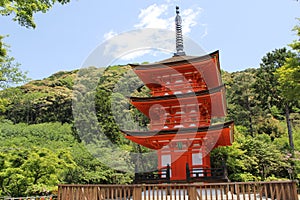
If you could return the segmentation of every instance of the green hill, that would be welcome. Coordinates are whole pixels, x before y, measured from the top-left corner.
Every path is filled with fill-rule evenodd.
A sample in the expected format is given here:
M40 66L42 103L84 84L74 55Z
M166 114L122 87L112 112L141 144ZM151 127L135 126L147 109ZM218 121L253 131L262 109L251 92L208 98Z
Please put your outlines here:
M129 66L112 66L105 70L103 69L90 68L65 72L58 72L49 77L42 80L34 80L24 85L0 91L0 186L0 196L19 196L49 193L54 192L58 183L130 183L134 174L124 172L124 169L109 168L120 163L110 163L111 153L107 147L109 140L102 141L98 133L100 130L115 145L121 149L121 153L117 156L121 162L129 163L129 168L134 168L134 163L138 162L143 163L146 168L154 164L145 161L141 162L142 158L131 156L130 152L149 152L149 150L133 144L124 138L120 132L119 128L144 130L149 120L127 102L126 96L148 96L148 90L132 72ZM235 143L230 147L222 147L212 151L212 166L219 166L222 160L226 161L228 167L229 177L232 181L245 181L283 179L289 178L288 169L293 168L293 178L300 177L299 153L300 149L300 128L299 101L292 102L290 108L295 147L295 155L291 156L285 119L285 108L274 100L274 92L262 91L262 68L245 70L231 73L223 71L222 76L227 89L228 118L235 121ZM100 157L92 156L100 153Z

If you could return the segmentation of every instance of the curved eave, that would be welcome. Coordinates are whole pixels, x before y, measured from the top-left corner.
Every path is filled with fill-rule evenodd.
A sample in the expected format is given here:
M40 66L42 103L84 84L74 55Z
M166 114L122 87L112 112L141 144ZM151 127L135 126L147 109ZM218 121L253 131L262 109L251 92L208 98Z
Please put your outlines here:
M159 62L148 64L129 64L130 66L136 70L142 70L154 68L163 68L167 67L180 65L187 64L191 64L199 62L208 60L214 58L216 58L217 64L219 69L220 69L219 58L219 50L213 52L212 53L197 57L190 57L186 56L180 57L183 59L172 59L172 58L164 60Z
M184 98L207 95L212 94L219 92L223 89L225 89L225 85L220 85L220 86L207 90L197 92L193 93L194 92L189 93L173 95L160 96L146 97L127 97L133 102L148 102L162 100L168 100L175 99Z
M214 125L209 127L198 129L198 131L192 130L187 128L185 129L163 130L157 133L152 131L142 132L126 131L122 130L126 138L134 142L144 146L148 148L158 150L169 144L171 142L186 141L193 142L193 141L197 142L201 141L206 148L211 149L215 148L219 146L228 146L232 144L234 136L234 130L233 125L234 127L233 121L222 124Z

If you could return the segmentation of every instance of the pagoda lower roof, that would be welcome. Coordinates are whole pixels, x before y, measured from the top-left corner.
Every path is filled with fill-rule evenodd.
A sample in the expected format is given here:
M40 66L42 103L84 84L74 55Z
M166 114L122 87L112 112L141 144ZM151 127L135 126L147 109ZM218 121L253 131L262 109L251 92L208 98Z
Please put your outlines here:
M167 100L174 99L185 98L198 96L202 96L212 94L220 91L225 88L225 85L220 85L220 86L207 90L200 91L196 92L192 92L181 94L160 96L144 97L129 97L131 101L136 102L148 102L160 100Z

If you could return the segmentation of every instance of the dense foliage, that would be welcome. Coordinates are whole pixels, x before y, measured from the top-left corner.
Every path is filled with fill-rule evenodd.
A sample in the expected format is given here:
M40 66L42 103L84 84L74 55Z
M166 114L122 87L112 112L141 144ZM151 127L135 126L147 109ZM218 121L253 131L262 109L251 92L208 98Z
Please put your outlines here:
M19 68L19 64L14 61L16 60L8 55L9 50L8 46L3 42L4 37L0 35L0 89L6 88L9 86L20 83L24 82L27 80L26 73L21 71Z
M29 124L33 124L47 122L62 122L60 123L68 122L68 123L72 121L72 112L71 108L72 102L72 90L73 80L76 75L76 71L74 72L61 72L57 73L42 81L33 81L20 87L14 88L9 88L1 92L1 96L2 102L0 102L0 112L5 113L6 119L8 119L15 123L24 122Z
M296 40L291 44L289 45L296 54L294 54L294 56L288 58L285 63L281 68L277 69L276 74L277 77L279 82L279 86L281 93L287 100L292 101L295 99L299 99L300 97L300 92L299 94L300 88L300 58L300 40ZM300 25L296 25L293 29L296 33L299 38L300 36ZM299 21L300 23L300 19L298 19Z
M92 67L68 72L59 72L45 79L31 81L24 85L0 91L0 196L20 196L44 194L56 192L57 183L130 183L133 176L132 172L134 168L147 169L155 167L156 163L140 154L134 153L151 153L150 150L130 142L124 138L120 129L145 130L149 120L128 102L127 96L149 96L149 91L135 74L126 66L110 66L105 70ZM286 179L292 178L300 180L300 119L299 84L299 42L295 41L291 46L292 50L281 48L268 53L263 57L260 67L256 69L252 68L230 73L222 70L222 78L227 87L228 120L235 120L235 140L232 146L216 148L211 154L212 166L217 167L226 162L230 181L248 181ZM6 48L2 48L0 42L0 65L7 63ZM2 79L5 85L8 79L4 79L5 68L0 68L0 88ZM25 80L15 67L16 71L12 72L8 77L15 77ZM13 70L10 64L6 70ZM299 26L295 29L299 35Z
M129 167L133 168L135 163L141 164L143 168L152 165L141 158L130 156L127 152L147 152L148 150L125 140L119 129L143 129L147 126L148 120L127 102L126 96L133 95L146 96L148 92L137 77L130 71L128 66L113 66L105 70L93 68L78 71L64 72L59 72L43 80L32 81L22 86L1 91L0 111L2 122L0 130L1 136L1 163L0 182L2 195L16 196L21 195L40 194L55 190L57 183L129 183L132 179L132 174L127 174L125 169L115 170L108 168L111 164L110 160L116 160L116 165L120 162L132 163ZM229 178L234 181L270 180L277 179L299 178L300 126L299 105L296 100L290 110L290 116L294 137L295 151L293 156L290 148L285 120L285 110L275 98L261 96L276 94L262 94L257 91L262 88L261 81L266 78L261 76L265 67L263 58L261 67L257 69L247 69L243 71L230 73L222 72L223 80L227 87L228 113L228 119L235 119L235 141L232 146L216 148L212 153L212 164L216 166L220 165L222 160L226 161L228 168ZM127 151L118 154L120 159L112 159L106 143L102 141L98 133L99 129L116 145ZM79 108L80 113L73 116L71 106ZM94 117L97 121L89 127L85 125ZM102 154L99 158L93 156L95 152ZM94 108L96 115L91 112L90 108ZM288 173L288 169L293 169L293 174ZM90 151L93 147L96 152ZM275 76L270 78L277 80ZM85 101L91 98L91 102Z
M285 48L281 48L268 53L262 59L260 67L256 69L247 69L243 71L231 73L223 72L223 80L227 86L228 118L234 119L236 127L234 144L230 147L224 147L214 150L212 160L226 160L230 179L237 181L263 180L295 177L300 178L299 131L300 129L299 99L296 93L291 100L284 95L277 73L277 72L284 69L285 63L297 55ZM288 175L291 168L293 173ZM214 165L221 165L215 161ZM294 84L299 85L299 82ZM299 66L299 62L296 66Z
M129 177L124 175L109 168L101 161L93 157L85 147L75 139L72 127L72 125L66 123L62 124L58 122L36 124L30 125L24 123L14 124L8 121L0 122L0 189L0 196L11 196L42 195L56 191L57 183L83 183L87 184L96 183L124 183L130 181Z
M24 1L18 0L0 0L0 15L5 16L13 16L13 20L18 22L19 24L28 28L35 28L36 26L35 22L34 21L34 14L40 12L44 13L51 9L54 4L56 3L65 4L71 1L69 0L28 0Z

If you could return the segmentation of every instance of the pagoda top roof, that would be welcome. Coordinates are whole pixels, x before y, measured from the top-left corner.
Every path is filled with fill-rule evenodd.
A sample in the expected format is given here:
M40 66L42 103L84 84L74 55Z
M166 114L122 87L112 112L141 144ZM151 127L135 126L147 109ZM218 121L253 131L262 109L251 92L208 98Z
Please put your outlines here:
M182 56L176 55L171 57L157 62L146 64L129 64L131 67L136 68L146 69L147 68L157 68L162 67L165 65L170 66L180 64L186 64L190 63L199 62L207 60L216 56L218 57L219 55L219 50L214 51L214 52L200 56L185 56L187 55Z
M160 61L154 63L154 64L157 63L162 64L169 63L178 62L192 60L200 57L198 56L189 56L185 55L183 56L177 55L175 55L171 57Z

